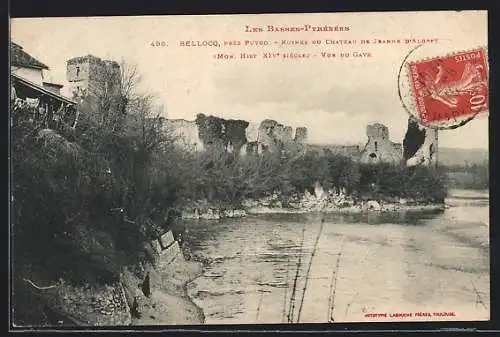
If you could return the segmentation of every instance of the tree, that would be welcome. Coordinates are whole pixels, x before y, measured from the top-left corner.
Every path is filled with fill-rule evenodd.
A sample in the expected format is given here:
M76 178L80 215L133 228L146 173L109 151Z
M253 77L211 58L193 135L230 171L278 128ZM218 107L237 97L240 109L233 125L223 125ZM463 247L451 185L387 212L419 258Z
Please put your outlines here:
M420 128L417 121L410 117L408 120L408 127L403 142L403 156L405 161L413 157L423 143L425 139L425 130L420 130Z

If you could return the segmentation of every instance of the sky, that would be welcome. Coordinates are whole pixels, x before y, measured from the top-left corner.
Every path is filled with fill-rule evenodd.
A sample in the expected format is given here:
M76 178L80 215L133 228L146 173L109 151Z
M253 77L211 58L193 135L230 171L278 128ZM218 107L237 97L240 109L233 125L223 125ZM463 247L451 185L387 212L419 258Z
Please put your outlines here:
M91 54L100 58L126 62L135 65L142 76L142 90L154 93L159 104L164 104L166 117L193 120L197 113L257 122L269 118L294 127L307 126L311 143L357 144L366 142L366 125L377 121L389 127L391 141L401 142L406 131L407 115L399 100L397 77L402 60L416 44L373 44L373 40L438 39L442 50L454 51L465 50L487 45L487 17L485 11L448 12L280 14L254 15L106 17L69 18L25 18L11 20L11 38L33 56L49 66L51 79L68 87L66 79L66 61L73 57ZM440 131L440 146L464 148L488 148L488 117L484 115L457 129ZM266 32L267 25L282 26L331 26L348 27L349 31L285 32ZM221 47L180 47L180 41L213 41L240 41L242 45ZM318 57L307 59L261 59L264 52L292 52L314 54ZM308 45L279 46L282 40L308 41ZM230 60L214 59L216 53L234 54L237 58ZM357 40L357 45L325 44L337 40ZM238 59L241 52L258 54L258 59ZM245 45L245 41L269 41L267 46ZM244 32L247 25L253 27L264 27L264 32ZM421 48L431 55L438 50L430 43ZM336 58L322 58L321 52L336 53ZM352 57L353 52L370 53L370 57ZM152 41L164 41L168 46L152 47ZM352 54L350 58L344 59L338 57L340 52ZM360 45L360 39L372 41L369 45ZM321 45L312 45L311 40L322 40Z

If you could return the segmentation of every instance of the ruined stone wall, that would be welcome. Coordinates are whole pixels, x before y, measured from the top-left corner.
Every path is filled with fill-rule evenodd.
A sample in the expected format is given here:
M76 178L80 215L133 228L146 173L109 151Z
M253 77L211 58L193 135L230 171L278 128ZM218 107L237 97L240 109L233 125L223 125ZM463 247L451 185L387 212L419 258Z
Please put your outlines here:
M403 159L402 153L394 146L389 137L389 130L385 125L378 123L367 125L366 131L368 138L365 148L361 151L360 161L364 163L373 163L386 162L397 163Z
M361 150L362 150L359 145L336 145L332 146L329 146L328 149L334 153L335 153L350 157L355 160L359 159L361 154Z
M229 152L239 152L243 145L247 143L246 132L245 131L249 124L247 121L241 120L226 120L222 118L211 116L206 116L203 114L198 114L195 122L198 127L199 136L205 147L208 148L212 147L214 148L219 147L224 149Z
M407 133L405 137L404 148L404 152L407 166L415 166L419 165L430 166L436 166L438 162L437 152L438 154L438 130L425 127L410 119L409 121Z
M276 152L279 148L279 138L281 135L280 128L284 127L274 120L266 119L261 122L259 127L259 131L258 142L262 145L265 150L272 152Z
M403 144L391 142L389 138L389 131L387 127L381 124L377 123L367 126L367 131L368 141L360 156L360 161L366 163L390 162L395 163L405 160L408 166L423 165L429 166L437 164L438 134L437 130L420 126L417 122L410 118L408 122L408 127Z
M394 151L398 152L402 157L403 155L403 145L400 143L392 143L392 144Z
M186 151L195 152L203 151L204 147L203 143L199 136L198 125L193 121L189 121L181 119L166 119L164 122L164 126L168 134L172 136L175 145L180 147Z
M252 123L242 120L227 120L217 117L198 114L196 121L178 120L165 120L165 127L174 138L176 144L188 151L201 151L218 146L222 149L242 155L250 153L261 154L265 151L277 152L282 151L298 151L307 143L307 129L303 127L298 127L293 138L293 128L269 119L265 120L260 123ZM343 145L329 146L328 148L334 152L343 154L364 163L373 163L384 162L397 163L403 160L410 160L407 165L413 165L417 163L428 165L437 163L437 131L421 129L418 125L414 126L410 123L407 135L415 132L418 143L412 148L405 137L406 144L396 143L390 140L389 129L382 124L376 123L367 126L366 132L368 139L367 143L362 149L357 145Z
M292 135L293 129L292 127L283 125L284 124L277 123L274 130L274 136L278 143L282 144L283 145L289 143L293 141Z
M296 130L296 134L294 139L292 127L281 124L274 120L266 119L261 122L258 129L258 144L265 150L272 152L276 152L282 150L289 150L307 142L307 129L304 127L298 127Z
M248 143L257 142L259 137L259 129L260 123L252 122L250 122L245 131L246 135L246 138Z
M225 121L221 118L216 117L212 116L206 116L203 114L198 114L196 118L195 122L198 128L199 136L205 148L206 149L218 147L227 147L228 141L226 131L226 126Z
M218 148L243 155L250 153L260 154L266 151L277 152L288 149L295 148L298 142L299 144L305 143L307 136L307 128L298 128L298 141L293 136L293 128L269 119L265 120L260 123L252 123L242 120L225 119L213 116L207 116L203 114L198 114L195 121L177 120L166 120L167 129L176 139L176 143L187 150L195 150L199 151Z

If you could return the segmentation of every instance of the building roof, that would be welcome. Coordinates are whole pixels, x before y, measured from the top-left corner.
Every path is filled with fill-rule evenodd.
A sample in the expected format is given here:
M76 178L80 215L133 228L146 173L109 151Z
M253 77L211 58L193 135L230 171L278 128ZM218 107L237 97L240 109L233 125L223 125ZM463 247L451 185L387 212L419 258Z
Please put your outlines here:
M49 67L43 63L39 61L24 51L23 47L11 41L11 52L10 50L11 58L11 65L39 69L49 69Z
M18 82L22 84L47 96L49 96L53 98L68 104L76 105L77 103L74 101L62 95L55 93L24 78L15 74L11 74L13 80Z

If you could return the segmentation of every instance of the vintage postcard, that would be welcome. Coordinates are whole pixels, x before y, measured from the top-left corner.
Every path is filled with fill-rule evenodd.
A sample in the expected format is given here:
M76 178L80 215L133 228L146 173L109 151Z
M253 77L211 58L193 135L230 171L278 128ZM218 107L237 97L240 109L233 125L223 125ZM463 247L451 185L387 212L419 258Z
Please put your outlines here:
M378 322L418 322L489 321L490 313L488 98L489 73L487 11L400 12L51 18L15 18L11 20L10 64L11 76L11 243L12 327L33 327L132 326Z

